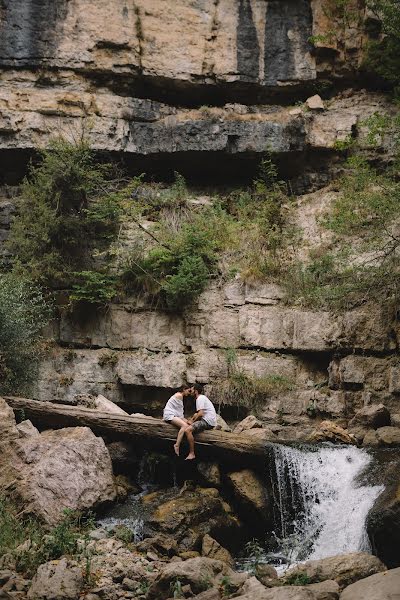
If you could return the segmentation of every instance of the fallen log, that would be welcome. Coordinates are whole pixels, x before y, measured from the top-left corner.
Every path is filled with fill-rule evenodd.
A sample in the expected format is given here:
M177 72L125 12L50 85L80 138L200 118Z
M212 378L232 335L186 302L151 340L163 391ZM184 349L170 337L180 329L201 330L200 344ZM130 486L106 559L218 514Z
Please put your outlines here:
M81 407L74 407L53 403L15 397L4 397L5 401L16 411L22 412L25 418L30 420L39 430L81 426L87 426L96 434L111 440L127 440L142 448L167 451L173 453L173 444L177 434L177 429L161 420L145 416L132 416L118 415ZM265 460L267 443L265 440L254 438L248 435L228 433L216 430L211 430L196 435L196 454L199 459L232 461L236 464L260 464L260 460Z

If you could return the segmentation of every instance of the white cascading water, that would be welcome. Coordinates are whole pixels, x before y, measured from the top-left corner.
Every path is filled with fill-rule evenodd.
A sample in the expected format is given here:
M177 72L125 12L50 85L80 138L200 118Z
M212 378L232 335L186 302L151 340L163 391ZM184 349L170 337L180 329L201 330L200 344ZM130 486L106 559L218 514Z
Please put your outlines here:
M352 446L346 447L330 447L332 446L294 448L281 445L274 445L275 472L272 477L277 525L281 532L276 532L279 549L277 556L287 565L306 560L319 559L333 555L371 549L366 531L366 517L374 502L382 490L382 486L372 486L359 483L359 477L365 470L372 460L367 451Z

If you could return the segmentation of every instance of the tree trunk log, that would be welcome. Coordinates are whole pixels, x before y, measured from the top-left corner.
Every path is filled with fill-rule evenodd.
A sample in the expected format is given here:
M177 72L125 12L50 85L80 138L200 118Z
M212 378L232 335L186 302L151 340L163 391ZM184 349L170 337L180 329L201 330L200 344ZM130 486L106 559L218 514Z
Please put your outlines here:
M158 419L147 417L116 415L82 407L72 407L54 403L37 401L29 399L13 397L4 397L5 401L16 411L22 412L24 418L29 419L41 430L50 428L57 429L66 427L87 426L96 434L111 440L124 440L132 442L141 448L173 452L173 445L178 429ZM222 432L218 430L211 430L196 435L196 456L201 459L217 461L228 461L237 464L258 464L265 459L267 442L247 435Z

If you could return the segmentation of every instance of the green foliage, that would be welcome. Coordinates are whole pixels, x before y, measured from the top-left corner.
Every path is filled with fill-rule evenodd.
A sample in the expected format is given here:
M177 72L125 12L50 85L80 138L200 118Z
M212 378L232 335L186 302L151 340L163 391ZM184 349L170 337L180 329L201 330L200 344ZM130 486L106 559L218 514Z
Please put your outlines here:
M306 573L305 573L298 573L296 574L290 575L285 578L285 585L302 586L308 585L314 582L313 581Z
M265 551L257 539L252 539L245 544L246 565L247 563L251 572L255 573L258 565L265 561Z
M394 88L396 95L399 93L400 79L400 5L398 0L369 0L367 3L370 9L377 15L381 22L384 35L381 39L370 41L367 50L364 66L367 70L376 74L391 84Z
M226 576L223 576L220 582L219 587L223 598L224 597L228 597L232 595L237 589L237 586L234 585L230 578L231 577L224 575Z
M239 368L236 355L232 349L228 349L226 352L228 371L228 377L220 381L217 388L217 397L220 405L230 405L243 406L256 413L265 404L268 397L294 389L294 384L290 379L283 375L277 374L271 374L258 377L249 375Z
M170 589L170 593L171 593L173 598L176 599L183 598L184 596L182 589L182 585L181 580L177 579L171 583Z
M45 530L43 526L34 518L22 519L18 516L18 509L8 498L0 497L0 555L9 554L15 557L18 571L30 577L35 573L39 565L45 562L58 559L63 555L80 555L82 551L78 545L78 540L84 540L88 533L94 526L94 521L92 515L83 518L82 514L67 510L64 517L60 523L49 531ZM16 550L23 543L23 549Z
M87 142L83 139L76 143L71 143L59 138L53 142L48 150L41 151L40 163L31 165L28 177L23 181L21 201L18 214L12 226L9 247L15 259L14 272L27 274L36 281L51 287L67 287L74 282L74 272L83 267L88 268L94 243L99 247L108 243L116 233L121 207L120 189L123 184L111 164L103 164L96 159Z
M117 294L117 282L115 277L95 271L82 271L73 273L76 283L72 284L72 290L70 294L70 299L73 303L80 302L84 302L91 305L103 306L109 303Z
M196 215L191 222L185 222L178 233L174 235L169 232L164 233L162 237L163 243L150 249L147 255L139 257L131 257L129 261L123 277L128 288L139 290L144 289L151 293L158 295L171 310L181 310L192 302L204 289L215 268L217 256L216 252L220 246L220 240L214 231L212 219L207 221L204 215L200 217Z
M338 182L340 192L323 223L334 235L334 244L329 251L311 254L311 261L307 263L293 263L288 267L285 279L289 300L300 304L333 309L348 309L370 301L377 301L381 304L397 305L399 296L400 259L399 255L400 239L398 232L400 213L400 185L397 174L399 156L385 173L380 173L367 162L359 149L355 148L347 162L345 175ZM388 133L393 144L398 146L400 130L399 118L390 119L381 115L375 115L366 122L369 127L367 143L374 145L381 142Z
M111 368L115 367L119 360L117 352L104 352L103 354L99 356L98 363L100 367L111 367Z
M44 296L40 287L32 283L29 279L17 277L13 274L0 275L0 393L19 393L28 392L30 384L35 376L35 371L40 353L40 344L42 340L42 330L50 318L51 314L51 307L49 302Z

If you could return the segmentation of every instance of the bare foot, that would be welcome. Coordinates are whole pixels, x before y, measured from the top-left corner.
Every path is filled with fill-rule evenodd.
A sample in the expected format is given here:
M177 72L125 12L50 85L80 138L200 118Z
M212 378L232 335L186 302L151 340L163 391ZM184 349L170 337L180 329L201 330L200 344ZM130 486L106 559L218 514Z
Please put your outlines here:
M176 444L174 444L174 450L176 455L179 456L179 446Z
M189 453L189 455L187 456L185 460L192 460L196 458L194 453Z

